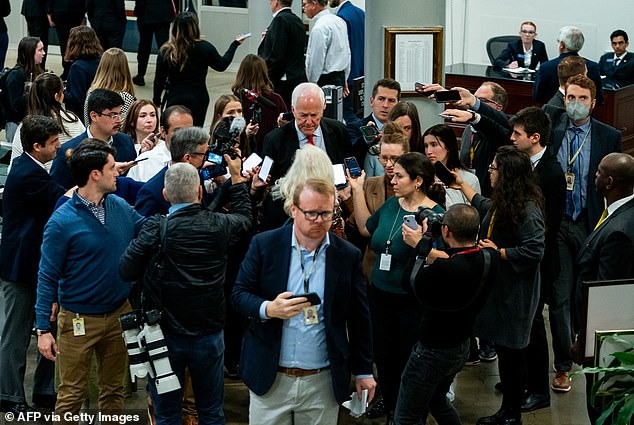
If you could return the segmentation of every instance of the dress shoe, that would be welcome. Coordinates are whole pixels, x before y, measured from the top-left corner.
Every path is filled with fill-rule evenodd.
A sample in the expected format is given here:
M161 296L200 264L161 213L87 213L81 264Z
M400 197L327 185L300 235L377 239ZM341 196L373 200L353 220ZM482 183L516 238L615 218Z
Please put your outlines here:
M372 407L368 409L365 415L367 418L371 419L375 419L386 415L387 411L386 412L386 407L382 398L381 399L374 403Z
M144 77L139 75L136 76L132 78L134 84L140 86L145 86L145 84Z
M514 413L510 410L501 408L498 412L491 416L484 417L477 419L476 425L521 425L521 413L519 412Z
M521 409L522 412L529 412L540 409L545 408L550 406L550 397L549 393L536 393L532 394L528 394L522 404Z
M571 382L569 378L570 372L557 371L555 376L552 381L551 386L552 390L558 392L566 392L570 391L571 387Z
M491 362L497 359L497 354L493 345L491 344L481 344L479 352L479 358L483 361Z
M16 402L2 401L0 408L1 412L10 412L17 416L18 415L31 412L35 412L35 410L25 402Z
M33 405L39 408L50 409L54 409L56 404L57 396L56 394L45 394L33 393L32 397L32 401Z

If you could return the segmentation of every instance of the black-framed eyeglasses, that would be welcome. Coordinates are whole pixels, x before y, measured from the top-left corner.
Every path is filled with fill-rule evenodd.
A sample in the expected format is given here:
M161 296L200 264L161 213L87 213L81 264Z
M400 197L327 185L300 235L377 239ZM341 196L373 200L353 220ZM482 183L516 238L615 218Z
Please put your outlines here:
M494 105L501 106L501 104L493 100L488 99L481 97L476 98L478 99L482 102L496 104Z
M208 153L208 151L207 151L203 153L199 152L190 152L189 155L197 155L206 156Z
M492 164L491 163L488 167L489 172L490 171L494 170L498 170L498 167Z
M116 120L117 118L121 118L121 113L111 112L112 113L105 114L101 113L97 113L98 116L105 116L111 119L112 120Z
M328 221L332 219L334 211L330 210L322 211L305 211L300 207L296 205L296 208L303 213L306 220L311 221L316 221L320 216L322 219L322 221Z
M528 35L532 35L535 34L535 31L525 30L521 30L521 33Z

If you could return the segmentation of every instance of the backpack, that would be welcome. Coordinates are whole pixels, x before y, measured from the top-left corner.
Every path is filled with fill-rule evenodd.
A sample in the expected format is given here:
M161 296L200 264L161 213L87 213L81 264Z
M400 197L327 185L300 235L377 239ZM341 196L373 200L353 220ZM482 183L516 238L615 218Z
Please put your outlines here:
M7 112L10 108L9 100L7 90L7 84L6 86L8 76L15 67L12 68L6 67L0 71L0 130L5 129L7 120Z

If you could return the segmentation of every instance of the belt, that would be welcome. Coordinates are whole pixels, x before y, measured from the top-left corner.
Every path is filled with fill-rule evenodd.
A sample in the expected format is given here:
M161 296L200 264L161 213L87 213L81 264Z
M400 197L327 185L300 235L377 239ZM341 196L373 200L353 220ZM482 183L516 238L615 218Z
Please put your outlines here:
M330 368L330 366L318 369L312 369L290 368L278 366L277 371L291 377L302 377L314 375L319 373Z

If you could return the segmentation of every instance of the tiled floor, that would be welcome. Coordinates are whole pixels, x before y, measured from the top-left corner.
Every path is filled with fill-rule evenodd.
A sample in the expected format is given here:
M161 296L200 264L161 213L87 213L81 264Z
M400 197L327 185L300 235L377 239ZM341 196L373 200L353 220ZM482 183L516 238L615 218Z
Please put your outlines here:
M466 367L458 376L456 382L456 399L454 403L461 416L463 424L474 424L478 417L492 414L500 407L501 395L492 388L499 379L496 362ZM573 382L573 389L567 394L551 394L551 407L522 415L524 425L587 425L589 422L586 416L584 389L584 377L578 377ZM248 424L248 391L241 381L227 381L225 383L225 411L228 424ZM231 72L218 73L210 69L207 81L212 101L221 94L228 93L235 74ZM145 397L144 386L140 383L138 392L134 393L126 402L126 407L132 409L145 408ZM27 395L30 395L36 346L36 341L33 337L29 358L27 376L25 380ZM376 425L384 423L384 419L371 420L363 418L356 420L341 411L339 424L372 424ZM150 66L146 79L147 86L137 89L136 97L152 99L151 83L153 79L154 66ZM51 55L47 62L55 72L60 73L59 56ZM10 51L6 64L11 64L15 59L15 51ZM3 172L6 172L6 166L0 166L0 184L4 181ZM129 56L131 60L131 69L137 69L133 57ZM209 125L212 106L209 107L207 125ZM435 423L431 418L428 423ZM2 133L0 140L4 139Z

